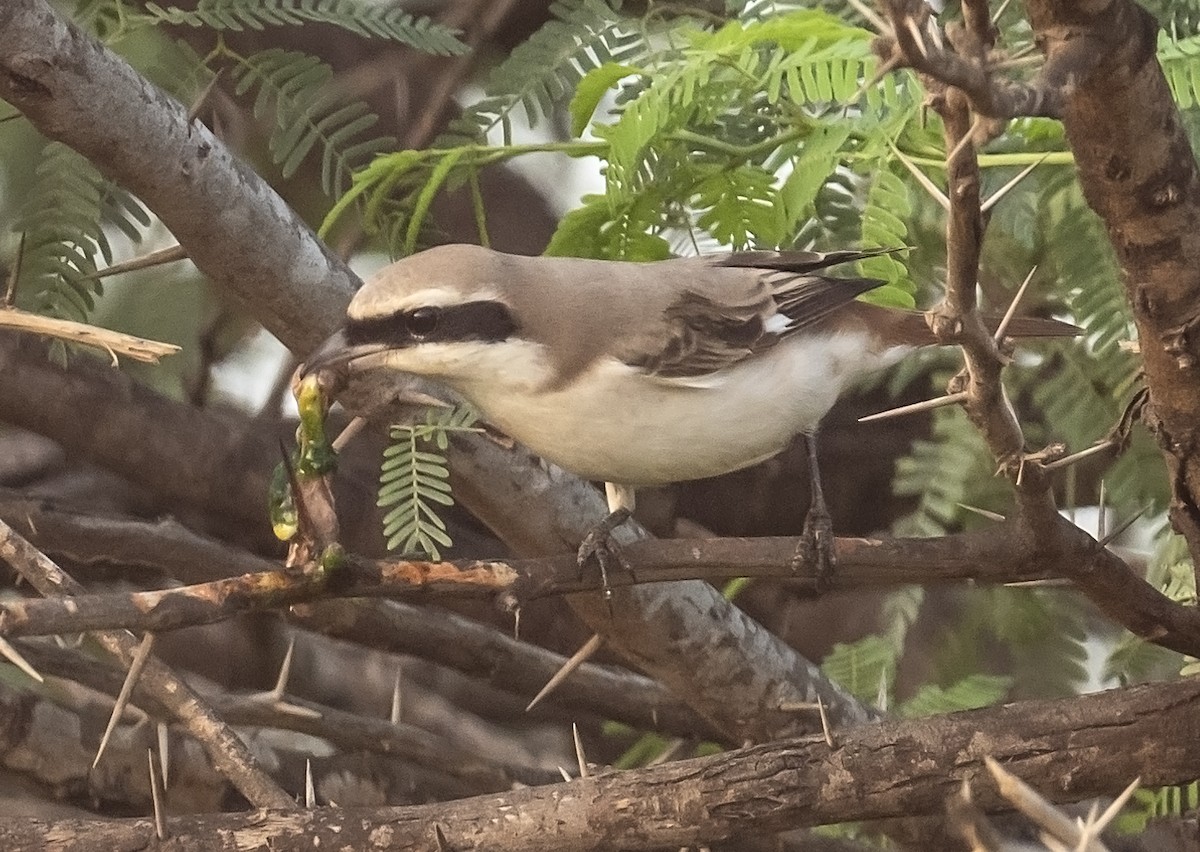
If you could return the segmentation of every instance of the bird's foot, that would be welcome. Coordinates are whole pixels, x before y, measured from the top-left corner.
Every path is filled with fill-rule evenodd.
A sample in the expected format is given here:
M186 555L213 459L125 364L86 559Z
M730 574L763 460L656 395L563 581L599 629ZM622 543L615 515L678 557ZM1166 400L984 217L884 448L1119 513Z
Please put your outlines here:
M812 565L814 570L813 579L814 594L821 595L829 589L836 564L832 520L827 511L816 511L810 510L806 516L803 531L792 560L793 571L798 571L801 565Z
M629 519L631 512L625 508L618 508L610 513L587 533L577 551L577 563L582 571L590 559L595 558L600 570L601 590L611 616L613 612L612 598L613 593L609 583L609 572L618 568L631 572L630 567L612 536L613 530Z

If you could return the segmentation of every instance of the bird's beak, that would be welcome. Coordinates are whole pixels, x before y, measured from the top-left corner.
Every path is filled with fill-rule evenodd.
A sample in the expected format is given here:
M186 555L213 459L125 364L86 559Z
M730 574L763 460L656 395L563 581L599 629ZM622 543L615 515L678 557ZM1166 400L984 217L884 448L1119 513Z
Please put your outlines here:
M301 378L324 371L330 371L344 375L354 371L354 362L359 359L386 351L388 347L382 343L371 343L351 345L348 341L344 330L339 330L331 336L314 352L307 358L300 371Z

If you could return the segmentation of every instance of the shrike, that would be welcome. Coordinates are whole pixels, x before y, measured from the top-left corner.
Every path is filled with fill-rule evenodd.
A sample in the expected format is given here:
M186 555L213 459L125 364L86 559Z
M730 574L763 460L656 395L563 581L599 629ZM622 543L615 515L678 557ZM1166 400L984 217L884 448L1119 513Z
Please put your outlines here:
M580 546L581 562L594 552L605 569L609 533L633 510L634 488L713 476L744 468L778 454L800 432L810 436L847 384L866 373L893 363L914 347L936 343L921 313L874 306L855 299L885 282L857 277L833 278L814 273L876 252L744 252L644 263L509 255L476 246L450 244L413 255L382 269L353 297L345 325L310 358L304 371L335 370L342 374L407 372L444 382L476 406L487 420L541 456L585 478L605 481L610 514ZM1017 318L1007 328L1010 336L1067 336L1079 330L1052 320ZM819 547L828 560L828 514ZM812 548L819 531L806 521L806 540ZM818 485L814 490L814 510L824 511Z

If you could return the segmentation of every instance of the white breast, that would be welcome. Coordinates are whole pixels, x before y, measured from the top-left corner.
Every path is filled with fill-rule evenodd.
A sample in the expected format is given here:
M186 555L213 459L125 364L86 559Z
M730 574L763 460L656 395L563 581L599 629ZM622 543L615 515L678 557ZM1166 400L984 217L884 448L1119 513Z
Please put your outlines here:
M696 379L665 379L652 377L613 359L598 362L564 388L545 390L549 374L540 345L529 343L477 347L471 354L471 377L463 381L461 372L453 384L496 425L540 455L585 478L639 485L654 485L717 475L749 466L781 452L798 432L813 430L849 381L897 359L904 350L873 351L865 334L840 332L837 336L798 335L761 354L725 370Z

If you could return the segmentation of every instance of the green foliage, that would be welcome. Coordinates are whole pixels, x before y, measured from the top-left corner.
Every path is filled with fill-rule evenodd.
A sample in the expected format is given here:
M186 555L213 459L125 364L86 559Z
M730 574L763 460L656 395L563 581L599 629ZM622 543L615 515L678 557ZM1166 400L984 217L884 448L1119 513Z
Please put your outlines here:
M852 643L837 643L823 661L821 667L824 674L862 701L874 704L882 691L885 695L889 685L894 684L900 649L882 636L869 635Z
M450 493L449 474L444 454L450 434L474 431L475 413L467 407L428 412L422 424L392 426L392 443L384 453L377 504L380 508L393 507L384 515L384 533L389 551L398 548L407 553L423 553L434 559L440 558L439 548L452 546L445 524L433 505L449 506L454 503Z
M334 25L364 37L392 40L435 55L456 55L468 51L455 32L427 18L414 18L396 4L375 3L358 0L199 0L194 9L164 8L154 3L146 3L146 14L153 23L202 27L217 31L261 30L267 27L321 23Z
M1150 820L1157 818L1176 818L1189 814L1194 814L1200 807L1200 781L1194 781L1185 785L1163 787L1156 789L1140 789L1135 791L1128 804L1114 822L1114 827L1118 832L1126 834L1139 834L1145 830Z
M256 118L262 118L273 111L274 125L269 141L269 149L284 178L291 177L315 148L321 151L321 188L328 195L339 195L344 192L353 168L379 152L394 145L395 139L387 137L353 141L379 120L362 102L345 103L340 93L328 84L334 73L329 66L314 57L298 52L272 49L246 58L238 57L233 74L238 96L257 89L253 110Z
M484 99L467 109L453 125L446 139L458 144L469 142L484 143L490 130L500 126L506 143L511 141L511 115L518 106L522 108L530 127L554 112L555 108L591 72L608 65L635 62L646 48L644 32L633 21L620 17L605 0L556 0L550 7L551 20L525 41L515 47L506 59L492 71L486 83ZM594 77L583 90L585 99L590 89L595 96L590 114L606 88L595 91L596 81Z
M83 321L95 306L95 297L103 291L100 281L92 276L97 270L97 256L110 265L113 261L113 251L105 229L106 225L115 227L131 240L138 241L149 220L147 213L133 197L102 177L87 160L61 143L51 142L43 148L27 203L14 224L14 230L24 234L24 249L18 286L21 292L35 292L40 309L52 316Z
M899 714L906 717L926 716L984 707L998 703L1008 694L1014 678L976 673L967 676L946 688L933 684L923 685L914 696L898 708Z
M481 168L529 153L553 151L603 160L606 194L584 198L581 207L564 217L546 252L551 254L637 260L661 259L677 245L717 244L733 248L794 246L821 205L825 187L856 174L873 206L860 234L871 245L903 246L908 187L886 167L893 145L918 118L917 90L907 76L865 87L875 68L868 33L819 10L799 9L766 18L763 9L715 28L707 18L627 18L600 0L572 0L553 5L554 19L490 74L485 97L430 151L397 153L377 160L356 176L354 186L324 221L323 233L351 206L359 205L369 231L385 236L397 254L419 247L432 194L464 184ZM532 124L563 108L570 111L573 134L598 138L522 145L509 144L511 113L520 105ZM874 265L890 284L873 295L891 304L911 305L914 286L897 258ZM488 130L501 127L506 144L485 145ZM616 103L605 115L600 106L611 92Z

